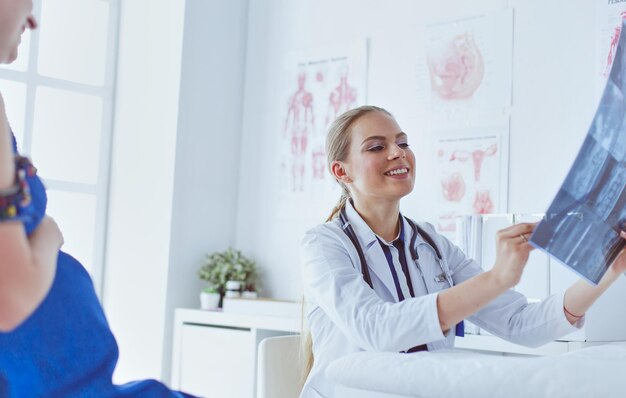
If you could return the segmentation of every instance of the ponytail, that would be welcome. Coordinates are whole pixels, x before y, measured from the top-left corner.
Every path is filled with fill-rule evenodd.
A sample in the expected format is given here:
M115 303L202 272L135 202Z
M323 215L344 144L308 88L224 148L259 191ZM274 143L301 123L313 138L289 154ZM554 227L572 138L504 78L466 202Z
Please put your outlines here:
M302 357L301 359L304 366L303 367L300 382L300 392L310 373L314 363L313 346L311 331L307 331L300 340L300 352ZM303 311L302 320L304 324L304 310L305 304L303 299ZM304 331L304 328L301 329Z
M337 204L332 210L329 216L326 220L326 222L333 220L343 209L350 198L350 194L345 185L341 184L342 186L342 193L340 198Z

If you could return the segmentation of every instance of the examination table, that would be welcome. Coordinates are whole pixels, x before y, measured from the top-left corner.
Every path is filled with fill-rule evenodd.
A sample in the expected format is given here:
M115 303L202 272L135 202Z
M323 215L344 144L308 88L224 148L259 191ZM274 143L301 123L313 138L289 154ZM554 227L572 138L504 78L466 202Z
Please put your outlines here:
M361 352L349 355L334 361L326 371L327 375L338 384L337 396L366 398L439 397L471 398L480 397L505 397L510 398L525 397L604 397L626 398L626 346L605 345L591 347L559 355L540 357L512 357L491 355L460 350L446 350L434 352L423 352L411 354L374 352Z

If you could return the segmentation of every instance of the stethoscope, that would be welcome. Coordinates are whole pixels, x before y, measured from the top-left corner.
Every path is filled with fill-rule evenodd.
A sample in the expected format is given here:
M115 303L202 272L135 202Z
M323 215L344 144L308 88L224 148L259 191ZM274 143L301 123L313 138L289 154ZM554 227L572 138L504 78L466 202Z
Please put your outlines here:
M417 249L416 241L418 234L424 239L425 243L434 253L442 273L434 277L435 282L439 283L448 282L450 287L454 286L451 274L448 268L445 264L441 253L431 236L420 227L413 221L406 217L402 216L410 226L412 230L412 234L409 249L411 257L419 272L426 290L430 294L423 271L418 263L419 257ZM359 257L363 277L366 283L373 289L373 285L367 263L361 246L352 227L347 218L345 205L339 215L342 229L352 243L356 250ZM464 322L462 321L456 325L455 330L456 337L464 337Z
M410 254L413 261L416 265L423 279L424 284L427 291L429 290L422 270L418 262L419 258L417 251L416 241L418 234L425 240L424 244L432 250L436 257L439 266L442 272L438 275L434 277L435 282L439 283L448 282L450 287L454 286L450 272L448 268L445 264L441 253L431 236L414 222L406 217L402 216L410 226L412 230L412 234L409 247ZM344 206L339 215L343 230L352 242L358 254L361 265L363 277L369 286L373 288L368 266L361 246L352 227L347 219L346 211Z

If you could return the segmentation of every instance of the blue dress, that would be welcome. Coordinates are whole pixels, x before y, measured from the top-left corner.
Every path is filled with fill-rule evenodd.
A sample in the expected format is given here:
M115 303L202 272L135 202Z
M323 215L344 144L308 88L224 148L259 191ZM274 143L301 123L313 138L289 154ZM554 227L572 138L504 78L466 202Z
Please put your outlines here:
M35 311L16 329L7 333L0 332L0 398L63 397L89 397L106 398L110 397L175 398L192 397L186 394L172 391L156 380L144 380L121 385L113 385L112 377L118 358L118 348L94 289L90 276L81 264L67 253L59 252L55 279L47 296ZM19 215L29 235L42 219L45 213L47 199L44 186L36 175L27 178L31 191L32 200L29 206L20 210ZM16 147L14 139L14 152Z

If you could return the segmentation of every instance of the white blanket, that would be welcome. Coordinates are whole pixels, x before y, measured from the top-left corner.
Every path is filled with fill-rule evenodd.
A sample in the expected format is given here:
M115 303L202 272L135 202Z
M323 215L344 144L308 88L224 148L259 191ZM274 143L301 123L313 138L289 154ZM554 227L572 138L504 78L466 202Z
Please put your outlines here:
M408 354L363 352L352 354L334 361L326 371L327 376L337 383L346 387L405 395L413 397L452 397L456 398L495 397L513 398L518 397L604 397L626 398L626 347L606 345L587 348L560 355L544 357L505 357L454 350Z

